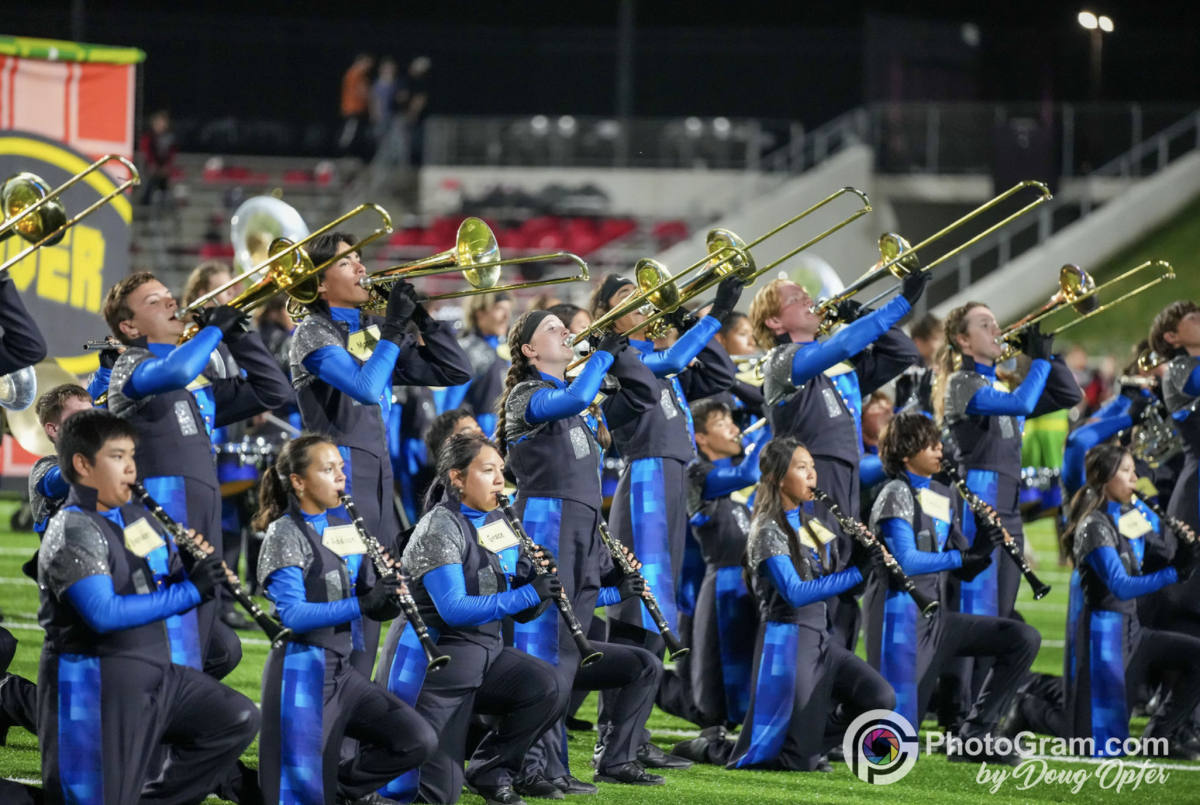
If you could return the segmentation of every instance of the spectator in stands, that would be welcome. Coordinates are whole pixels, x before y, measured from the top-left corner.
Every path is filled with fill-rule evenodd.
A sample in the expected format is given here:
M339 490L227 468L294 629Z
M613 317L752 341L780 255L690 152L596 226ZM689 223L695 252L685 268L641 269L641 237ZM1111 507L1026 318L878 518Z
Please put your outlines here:
M406 134L409 145L409 165L414 168L422 167L424 160L425 123L429 113L429 106L427 77L432 63L428 56L418 56L410 63L406 85L402 94L405 105Z
M341 115L343 124L338 144L340 152L370 159L372 148L369 127L369 112L371 93L369 74L374 64L374 58L370 54L360 53L343 76L341 99Z
M142 165L142 193L139 202L144 205L166 200L169 187L169 181L177 150L175 137L171 128L170 115L167 110L158 110L150 117L148 130L143 133L138 144Z
M389 131L394 117L399 86L396 62L389 56L381 61L378 74L371 90L370 113L376 143L382 144Z

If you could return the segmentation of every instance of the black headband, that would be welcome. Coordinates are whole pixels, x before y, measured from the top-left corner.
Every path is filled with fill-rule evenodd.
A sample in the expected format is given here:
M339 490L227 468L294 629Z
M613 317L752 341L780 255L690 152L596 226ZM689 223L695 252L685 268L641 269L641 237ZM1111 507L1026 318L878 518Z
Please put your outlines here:
M519 344L524 345L529 343L538 327L545 319L553 314L547 310L535 310L529 314L523 326L519 335Z
M626 277L615 274L609 274L605 278L600 287L600 300L606 307L614 294L623 287L627 285L634 285L633 281Z

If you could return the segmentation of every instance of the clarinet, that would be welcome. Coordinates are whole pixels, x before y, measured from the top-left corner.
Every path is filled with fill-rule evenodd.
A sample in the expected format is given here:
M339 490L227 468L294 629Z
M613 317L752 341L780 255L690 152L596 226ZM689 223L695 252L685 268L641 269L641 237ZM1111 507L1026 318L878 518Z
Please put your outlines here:
M1020 546L1004 527L1000 519L981 498L969 489L953 465L948 460L943 460L942 467L945 474L949 477L961 496L974 513L987 521L990 525L1000 528L1004 536L1002 547L1016 565L1031 587L1035 600L1040 600L1050 593L1052 587L1041 582L1026 561Z
M668 622L662 612L648 583L646 584L647 593L641 600L658 628L668 649L670 659L674 661L688 654L691 650L682 644L672 631ZM630 559L624 552L621 545L613 538L606 524L602 520L599 524L599 532L602 540L623 575L631 575L637 573L633 568ZM636 557L630 550L630 554L636 562Z
M930 618L939 607L939 602L921 592L903 570L895 558L889 555L884 557L883 547L868 528L860 522L845 515L837 504L823 491L815 487L811 489L814 499L823 503L845 532L866 548L881 557L892 582L911 597L924 618Z
M342 493L340 500L365 545L368 556L371 560L381 583L391 582L398 583L402 581L398 566L389 566L383 555L383 549L377 539L368 532L350 495ZM427 660L427 672L437 671L449 663L451 658L439 650L429 633L413 597L409 593L398 594L398 600L408 621L413 627L419 639Z
M273 647L279 647L292 638L292 631L264 612L245 591L237 577L226 565L222 563L226 576L226 584L236 601L247 610L270 640ZM139 501L171 535L179 549L185 550L194 558L200 562L210 556L203 551L182 526L171 518L160 505L148 493L143 484L130 484L131 492Z
M580 667L586 667L601 659L603 655L592 646L583 632L569 600L564 596L556 596L553 600L569 630L581 655ZM526 532L515 514L507 495L497 492L496 498L504 516L518 538L522 551L529 557L537 574L543 576L552 572L541 565L534 555L538 549L536 545Z
M1141 501L1159 518L1162 523L1174 531L1184 543L1195 549L1196 545L1195 535L1187 524L1176 518L1169 516L1163 508L1157 504L1152 502L1150 498L1141 492L1134 490L1133 494Z

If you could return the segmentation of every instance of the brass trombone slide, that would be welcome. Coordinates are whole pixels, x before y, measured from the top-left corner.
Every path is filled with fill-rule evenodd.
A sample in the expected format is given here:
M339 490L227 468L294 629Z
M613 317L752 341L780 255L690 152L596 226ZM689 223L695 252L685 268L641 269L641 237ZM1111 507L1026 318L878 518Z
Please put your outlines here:
M53 190L46 193L32 203L14 210L15 214L0 223L0 241L15 231L28 240L34 241L30 245L0 264L0 272L4 272L42 246L58 243L66 230L78 223L134 186L140 184L140 173L128 159L116 154L107 154ZM66 191L82 180L108 163L116 161L129 171L129 178L118 185L111 191L73 217L53 227L47 234L42 227L23 226L22 222L45 207L52 219L65 217L59 197ZM12 199L13 189L9 186L16 182L22 183L23 187L34 193L42 193L43 180L32 174L20 173L6 180L4 185L5 215L9 213L11 207L18 207L19 203Z

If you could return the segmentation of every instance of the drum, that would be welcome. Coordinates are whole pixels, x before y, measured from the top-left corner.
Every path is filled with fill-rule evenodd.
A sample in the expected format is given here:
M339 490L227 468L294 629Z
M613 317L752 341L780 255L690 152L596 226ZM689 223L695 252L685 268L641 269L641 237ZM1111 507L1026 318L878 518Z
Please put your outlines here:
M222 443L215 445L217 472L222 497L229 497L237 495L257 485L262 472L274 464L280 445L270 443L262 437L245 437L242 441Z

